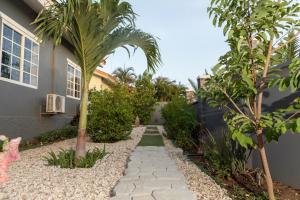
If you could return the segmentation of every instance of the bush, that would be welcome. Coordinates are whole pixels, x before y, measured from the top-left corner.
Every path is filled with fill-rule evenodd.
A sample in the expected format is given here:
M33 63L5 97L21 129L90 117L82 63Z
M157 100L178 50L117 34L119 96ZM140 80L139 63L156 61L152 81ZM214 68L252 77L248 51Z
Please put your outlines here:
M78 168L89 168L93 167L96 162L96 161L101 159L107 154L105 150L105 145L102 150L98 148L96 148L92 151L87 152L85 157L77 161L75 161L75 150L72 149L66 150L61 149L57 156L53 151L52 151L48 153L48 157L44 157L44 160L46 160L49 166L59 166L62 168L69 168L73 169L77 167Z
M165 106L162 110L162 114L165 120L165 127L167 132L167 136L171 139L176 139L176 136L178 132L183 131L186 133L191 133L196 126L197 122L196 121L196 116L194 108L190 105L189 105L184 97L179 97L175 98Z
M95 142L113 142L126 139L128 138L130 134L132 129L132 125L134 121L133 107L131 103L131 99L130 94L127 87L118 85L113 87L113 91L92 91L90 94L90 101L88 121L88 132L91 139Z
M190 152L194 150L196 146L194 143L192 137L191 139L191 135L183 130L179 130L176 135L175 140L176 145L186 151Z
M150 121L152 112L154 111L154 106L156 102L155 93L156 93L154 84L152 82L152 75L151 75L147 73L142 74L144 75L140 75L136 81L135 86L135 90L133 93L133 100L134 114L139 117L141 124L146 124Z
M67 139L75 138L77 135L77 130L78 130L76 126L67 126L65 127L60 129L54 130L47 132L43 133L40 135L30 140L22 140L21 144L20 145L20 151L38 147L44 145L51 144L55 142L61 141Z
M37 138L40 142L44 144L48 144L59 141L67 139L75 138L77 136L77 132L78 130L76 126L66 126L68 127L64 127L64 128L51 131L44 133L37 137Z

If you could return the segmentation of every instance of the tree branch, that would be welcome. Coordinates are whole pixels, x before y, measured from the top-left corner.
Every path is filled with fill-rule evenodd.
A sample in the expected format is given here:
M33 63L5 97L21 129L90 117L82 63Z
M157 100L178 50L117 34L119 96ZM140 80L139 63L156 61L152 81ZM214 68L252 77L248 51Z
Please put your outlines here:
M242 111L238 106L227 93L225 90L221 89L221 90L233 105L241 115L242 115L253 123L255 122L251 119L243 112Z
M293 114L284 121L285 122L289 121L291 119L295 116L300 113L300 110L299 110Z

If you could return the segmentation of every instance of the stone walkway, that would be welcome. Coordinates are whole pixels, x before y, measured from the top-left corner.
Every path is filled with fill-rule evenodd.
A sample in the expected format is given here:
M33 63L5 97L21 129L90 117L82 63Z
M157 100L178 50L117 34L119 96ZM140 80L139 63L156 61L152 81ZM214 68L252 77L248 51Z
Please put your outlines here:
M131 154L129 163L124 175L114 189L113 192L114 197L110 200L196 200L196 195L189 191L185 182L184 176L178 170L174 161L169 156L164 147L147 146L143 147L138 146L132 154Z

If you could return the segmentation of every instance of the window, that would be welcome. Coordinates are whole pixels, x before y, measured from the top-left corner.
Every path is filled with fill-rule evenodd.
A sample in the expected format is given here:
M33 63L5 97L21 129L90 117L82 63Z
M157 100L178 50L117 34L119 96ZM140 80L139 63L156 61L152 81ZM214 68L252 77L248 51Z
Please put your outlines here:
M81 95L81 72L79 67L75 67L75 65L69 62L67 68L67 96L72 97L78 99L80 99Z
M0 76L1 80L9 81L20 84L29 86L37 89L38 83L39 56L39 45L25 34L21 33L18 28L12 28L13 26L5 22L2 23L1 46L1 55Z

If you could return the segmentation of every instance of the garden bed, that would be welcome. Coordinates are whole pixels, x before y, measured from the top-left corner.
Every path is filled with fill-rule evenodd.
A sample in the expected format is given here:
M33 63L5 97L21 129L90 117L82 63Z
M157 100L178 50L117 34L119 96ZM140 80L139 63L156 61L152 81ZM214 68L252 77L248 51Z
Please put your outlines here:
M42 159L51 150L58 152L60 148L68 149L75 146L76 142L76 139L71 139L45 146L21 152L21 161L13 162L9 169L10 182L0 186L0 199L70 199L95 199L108 200L112 189L123 174L127 161L128 157L139 141L145 129L144 127L140 127L133 130L131 136L132 139L111 144L106 144L106 150L109 154L105 156L102 160L98 160L92 168L84 169L79 168L73 169L64 169L57 167L46 166L47 162ZM96 147L103 148L104 144L96 143L87 143L87 149L92 149Z
M255 181L256 177L256 172L253 170L248 173L244 175L237 175L230 178L226 178L218 176L216 170L212 168L208 161L201 155L196 156L190 156L189 159L195 163L198 167L204 171L216 181L220 185L227 190L231 197L236 200L268 200L265 185L259 187ZM274 184L274 189L276 197L280 200L300 200L300 191L288 186L287 186L275 181ZM264 191L266 195L261 195Z
M164 137L163 138L166 148L169 153L170 157L175 161L178 168L185 176L186 182L190 191L194 192L197 196L197 200L229 200L231 199L227 194L226 190L220 187L213 179L203 172L191 161L186 159L183 155L181 150L175 147L171 140ZM159 125L159 129L162 134L165 132L163 127Z

